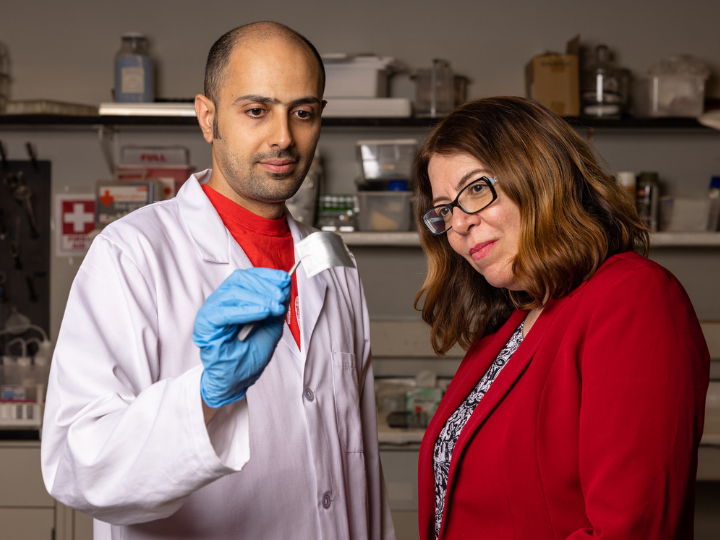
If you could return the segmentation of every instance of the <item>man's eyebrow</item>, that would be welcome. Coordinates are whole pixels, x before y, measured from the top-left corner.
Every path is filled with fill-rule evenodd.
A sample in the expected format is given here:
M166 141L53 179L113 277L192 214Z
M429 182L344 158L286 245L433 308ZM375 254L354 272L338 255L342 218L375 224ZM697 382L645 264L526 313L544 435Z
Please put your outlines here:
M252 94L248 95L240 96L234 99L232 103L233 105L239 102L244 101L260 103L278 104L281 102L275 98L268 97L259 95L253 95Z
M310 104L321 105L321 100L318 98L313 96L309 96L309 97L302 98L292 101L290 105L293 106L301 105L306 104Z
M282 103L278 99L265 96L249 94L249 95L240 96L233 100L232 105L245 101L256 103L277 105ZM289 103L289 106L295 106L305 104L313 104L320 105L322 101L318 98L313 96L307 96L309 97L300 98Z

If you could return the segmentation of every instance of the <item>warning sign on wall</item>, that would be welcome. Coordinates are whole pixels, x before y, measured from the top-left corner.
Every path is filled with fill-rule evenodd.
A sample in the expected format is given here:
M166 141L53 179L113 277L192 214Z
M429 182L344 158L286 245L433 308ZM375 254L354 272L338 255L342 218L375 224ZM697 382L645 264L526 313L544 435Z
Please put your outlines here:
M89 248L92 239L87 235L95 229L95 198L93 194L57 194L56 199L55 225L56 235L56 256L83 256Z

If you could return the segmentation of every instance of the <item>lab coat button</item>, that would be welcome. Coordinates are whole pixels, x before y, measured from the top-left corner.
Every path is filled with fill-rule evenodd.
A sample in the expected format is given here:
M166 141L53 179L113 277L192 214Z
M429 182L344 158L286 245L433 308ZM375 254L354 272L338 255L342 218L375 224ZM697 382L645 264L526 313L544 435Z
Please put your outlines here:
M309 388L305 388L304 392L304 396L305 398L308 402L312 402L314 399L314 395L313 391Z
M322 504L325 509L329 508L331 504L331 499L329 493L325 492L327 493L323 494L322 500Z

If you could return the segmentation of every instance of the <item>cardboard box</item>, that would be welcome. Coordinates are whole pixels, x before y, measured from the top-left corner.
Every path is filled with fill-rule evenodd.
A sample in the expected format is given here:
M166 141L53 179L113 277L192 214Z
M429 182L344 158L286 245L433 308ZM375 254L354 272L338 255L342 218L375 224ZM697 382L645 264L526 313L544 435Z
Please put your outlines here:
M567 43L566 54L552 53L547 53L533 57L526 67L526 95L561 116L579 116L580 110L579 74L578 60L579 35Z

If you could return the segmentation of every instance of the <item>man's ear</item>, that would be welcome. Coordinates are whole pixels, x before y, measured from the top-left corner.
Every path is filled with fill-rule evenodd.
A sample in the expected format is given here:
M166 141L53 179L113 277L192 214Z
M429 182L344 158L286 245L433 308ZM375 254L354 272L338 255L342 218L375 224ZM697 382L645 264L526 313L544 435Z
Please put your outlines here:
M213 143L213 126L216 113L214 103L204 95L198 94L195 99L195 109L199 125L203 134L204 139L209 143Z

